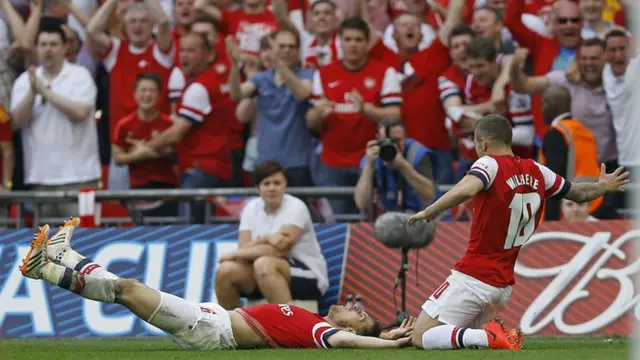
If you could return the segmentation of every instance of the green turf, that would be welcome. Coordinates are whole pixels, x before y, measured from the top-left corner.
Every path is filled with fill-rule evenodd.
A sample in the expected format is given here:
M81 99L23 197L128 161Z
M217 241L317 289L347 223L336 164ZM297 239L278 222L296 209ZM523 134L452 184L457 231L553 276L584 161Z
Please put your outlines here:
M438 351L424 351L412 349L361 350L254 350L191 352L177 350L174 344L167 340L147 339L52 340L48 339L32 339L26 340L0 339L0 360L125 360L129 359L142 360L167 360L186 359L191 360L240 359L263 360L273 359L282 360L334 359L385 360L400 360L435 359L439 360L460 359L498 359L543 360L596 359L603 360L628 359L628 340L620 338L608 339L600 338L528 338L526 342L526 348L518 352L483 350Z

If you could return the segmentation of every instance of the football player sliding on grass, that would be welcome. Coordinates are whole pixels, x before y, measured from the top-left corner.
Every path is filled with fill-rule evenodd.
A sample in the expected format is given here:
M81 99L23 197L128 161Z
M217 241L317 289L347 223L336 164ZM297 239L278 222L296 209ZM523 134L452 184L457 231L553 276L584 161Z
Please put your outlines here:
M105 303L118 303L125 307L142 320L166 332L183 349L198 350L264 348L397 348L411 346L410 337L414 320L406 321L397 329L381 334L380 323L365 312L336 305L332 306L327 316L323 317L300 308L285 304L268 304L228 311L215 303L194 303L164 292L150 288L134 279L121 278L73 250L71 246L71 239L74 229L79 226L79 218L73 218L62 226L52 238L48 239L49 225L42 226L32 241L31 248L21 266L23 276L33 279L40 279L74 293L84 298Z

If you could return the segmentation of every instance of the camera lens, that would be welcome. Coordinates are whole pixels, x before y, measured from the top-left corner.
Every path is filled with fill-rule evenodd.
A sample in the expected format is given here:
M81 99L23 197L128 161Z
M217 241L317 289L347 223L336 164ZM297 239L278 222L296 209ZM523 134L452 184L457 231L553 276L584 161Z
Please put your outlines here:
M386 138L379 141L380 151L380 155L379 155L382 160L386 162L391 162L395 158L397 151L397 150L391 139Z

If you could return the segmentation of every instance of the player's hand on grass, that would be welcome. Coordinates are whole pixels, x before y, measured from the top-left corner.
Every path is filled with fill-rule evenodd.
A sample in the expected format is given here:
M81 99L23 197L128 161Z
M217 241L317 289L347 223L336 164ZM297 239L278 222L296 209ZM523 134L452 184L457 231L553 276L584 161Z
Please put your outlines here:
M604 187L607 192L611 192L624 191L622 186L630 182L629 177L629 172L623 172L625 167L619 166L612 174L607 174L605 164L601 164L601 170L599 180L599 184Z
M411 216L408 222L409 225L413 225L419 222L424 220L427 221L431 221L435 219L438 214L437 213L433 211L431 207L428 207L423 210Z
M397 340L403 338L410 337L412 333L414 325L416 321L416 317L411 317L404 320L398 328L388 331L386 337L391 340Z

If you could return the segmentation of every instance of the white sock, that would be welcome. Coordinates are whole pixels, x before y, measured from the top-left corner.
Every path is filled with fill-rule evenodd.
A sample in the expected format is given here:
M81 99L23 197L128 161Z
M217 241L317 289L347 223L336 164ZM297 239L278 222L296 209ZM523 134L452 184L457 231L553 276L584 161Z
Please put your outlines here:
M115 301L116 291L115 279L109 279L104 277L86 276L82 273L78 272L50 262L43 266L41 271L43 280L75 293L85 298L106 303L112 303Z
M73 250L69 250L65 255L76 256L81 257L81 260L77 261L73 267L67 267L85 275L90 275L96 277L113 280L116 280L120 277L108 271L100 265L85 257Z
M488 339L484 330L464 328L451 325L440 325L427 330L422 336L422 343L423 349L452 349L475 348L488 348Z

